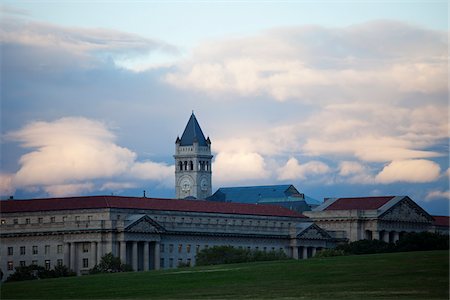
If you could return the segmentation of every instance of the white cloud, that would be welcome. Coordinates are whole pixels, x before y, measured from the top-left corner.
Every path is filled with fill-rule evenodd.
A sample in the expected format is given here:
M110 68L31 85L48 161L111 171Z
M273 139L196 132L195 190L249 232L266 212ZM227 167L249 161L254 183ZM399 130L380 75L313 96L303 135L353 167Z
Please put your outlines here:
M328 165L322 162L318 161L311 161L304 164L300 164L296 158L290 158L283 167L278 169L278 180L288 180L305 179L312 176L325 174L330 172L331 170Z
M263 157L259 154L255 152L221 152L216 155L212 168L214 175L213 179L215 184L219 184L236 183L240 181L259 180L268 178L270 176L270 172L266 170L266 164Z
M141 71L147 67L152 68L153 64L149 62L149 53L163 57L176 55L180 52L178 48L165 42L159 40L146 38L138 35L110 29L96 28L70 27L55 25L50 23L34 21L24 20L17 18L10 18L1 21L0 32L0 41L5 44L18 44L29 47L34 47L38 48L42 51L47 52L47 59L40 62L41 64L54 66L58 64L65 65L74 63L70 61L64 62L64 59L57 59L56 56L61 55L70 56L72 60L76 60L78 67L91 67L97 65L101 60L106 61L111 60L118 66L133 70ZM159 61L152 61L158 65ZM140 62L147 66L139 65Z
M50 195L54 197L55 197L78 196L80 193L91 192L94 190L95 186L93 183L88 182L86 183L79 183L67 184L49 185L44 187L44 191Z
M167 75L166 80L171 84L180 88L201 90L212 95L219 93L234 93L244 96L267 95L279 101L294 99L314 104L327 103L338 100L364 98L372 100L387 102L398 99L400 94L420 92L424 93L447 92L447 52L446 33L413 26L398 22L386 21L366 23L339 29L311 26L284 28L268 31L258 36L210 42L202 44L195 50L190 60L180 64L178 69Z
M382 183L404 182L419 183L431 182L437 180L440 174L440 167L437 163L427 160L404 160L402 161L394 161L384 167L382 171L375 178L377 182Z
M449 190L445 191L439 190L432 190L431 192L430 190L424 200L427 202L429 202L438 199L445 199L450 200L450 192Z
M7 134L7 138L21 142L23 147L36 149L20 157L20 168L13 176L12 182L14 187L42 187L45 191L54 196L58 196L91 191L95 188L92 181L110 179L121 177L131 177L137 179L150 180L158 182L167 182L173 173L173 166L152 162L137 162L135 153L126 148L118 146L115 142L115 136L104 123L79 117L67 117L51 122L34 122L17 131Z
M0 195L9 195L9 196L13 195L15 191L15 186L14 188L13 181L14 175L12 174L0 173Z
M354 161L342 161L339 166L339 176L341 177L337 180L354 184L374 184L374 177L368 167L358 162Z

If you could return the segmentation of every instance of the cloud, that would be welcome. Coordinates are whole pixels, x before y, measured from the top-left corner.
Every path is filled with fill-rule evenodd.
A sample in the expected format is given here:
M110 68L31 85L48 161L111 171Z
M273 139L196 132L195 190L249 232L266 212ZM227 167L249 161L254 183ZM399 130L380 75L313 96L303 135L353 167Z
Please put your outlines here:
M16 187L41 187L51 195L62 195L73 194L77 192L91 191L97 187L93 184L93 180L104 180L116 178L121 176L162 182L167 181L173 173L173 167L162 163L149 162L137 162L135 153L129 149L119 146L115 142L115 136L104 123L80 117L65 117L52 122L39 121L30 123L20 130L8 133L6 138L20 142L22 147L35 149L21 156L19 163L21 168L13 175L12 183Z
M12 174L0 173L0 195L13 195L15 191L15 186L14 188L13 181L14 175Z
M396 182L424 183L434 181L438 179L440 174L440 167L437 163L427 160L405 160L403 161L394 161L384 167L382 171L375 178L377 182L386 184Z
M150 53L162 55L176 55L180 52L177 47L160 40L145 38L138 35L110 29L96 28L69 27L56 25L49 23L25 20L17 18L10 18L1 22L0 33L0 40L3 45L20 45L25 47L32 48L38 53L42 54L43 61L39 61L40 65L44 64L52 66L71 65L74 59L79 67L91 68L105 62L112 62L123 67L127 68L127 61L134 62L130 69L140 69L139 65L136 65L136 57L146 58ZM67 57L71 57L71 61L66 61ZM54 60L49 59L53 56Z
M215 184L225 184L249 181L266 179L270 176L270 172L266 170L266 164L263 157L259 154L255 152L221 152L216 155L212 168L214 175L213 179Z
M278 180L288 180L305 179L312 176L318 175L322 175L330 172L331 170L328 165L322 162L318 161L310 161L304 164L300 164L296 158L290 158L283 167L278 169Z
M439 190L432 190L431 192L430 190L424 200L427 202L430 202L436 200L443 199L450 200L450 192L449 190L445 191Z
M308 26L273 29L257 36L214 41L202 44L195 49L191 58L180 64L178 69L166 75L167 82L182 89L191 89L203 91L210 95L231 93L247 97L252 96L267 95L279 101L294 100L312 104L327 103L349 99L358 99L363 98L386 102L400 97L406 93L445 93L447 89L447 36L445 32L430 30L400 22L388 21L377 21L341 28L328 28L317 26Z

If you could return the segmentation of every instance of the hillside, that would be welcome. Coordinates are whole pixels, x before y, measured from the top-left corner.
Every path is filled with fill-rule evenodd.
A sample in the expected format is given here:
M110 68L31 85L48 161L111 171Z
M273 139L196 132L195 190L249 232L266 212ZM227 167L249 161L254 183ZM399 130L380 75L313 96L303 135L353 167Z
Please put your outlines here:
M188 268L165 271L98 275L9 283L1 285L1 299L97 299L106 298L110 299L153 298L172 299L225 298L229 299L244 298L346 299L449 299L449 256L447 251L431 251L338 257L295 261L285 261L254 263Z

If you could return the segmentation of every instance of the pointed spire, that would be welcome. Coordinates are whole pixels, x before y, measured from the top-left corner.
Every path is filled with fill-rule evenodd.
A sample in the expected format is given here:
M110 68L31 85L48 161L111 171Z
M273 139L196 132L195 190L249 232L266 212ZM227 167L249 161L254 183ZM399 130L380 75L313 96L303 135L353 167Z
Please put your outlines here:
M188 146L193 145L194 142L197 142L199 146L206 146L208 145L203 133L193 111L192 112L191 116L187 124L180 141L180 146Z

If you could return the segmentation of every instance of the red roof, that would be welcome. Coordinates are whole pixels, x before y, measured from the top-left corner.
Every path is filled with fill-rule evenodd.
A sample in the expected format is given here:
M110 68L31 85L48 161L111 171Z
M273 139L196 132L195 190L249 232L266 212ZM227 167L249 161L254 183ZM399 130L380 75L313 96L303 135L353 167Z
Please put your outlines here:
M448 216L432 216L434 220L434 225L438 226L449 227L450 227L450 217Z
M250 204L215 202L196 200L188 200L166 199L147 198L112 196L84 196L82 197L54 198L23 200L8 200L0 201L0 210L2 213L25 212L47 211L62 210L88 209L107 208L140 209L159 210L178 211L211 213L236 214L253 215L276 216L308 218L299 213L283 207L272 205Z
M381 207L394 198L395 196L387 196L383 197L370 197L348 198L338 198L335 202L328 206L325 210L372 210L377 209Z

